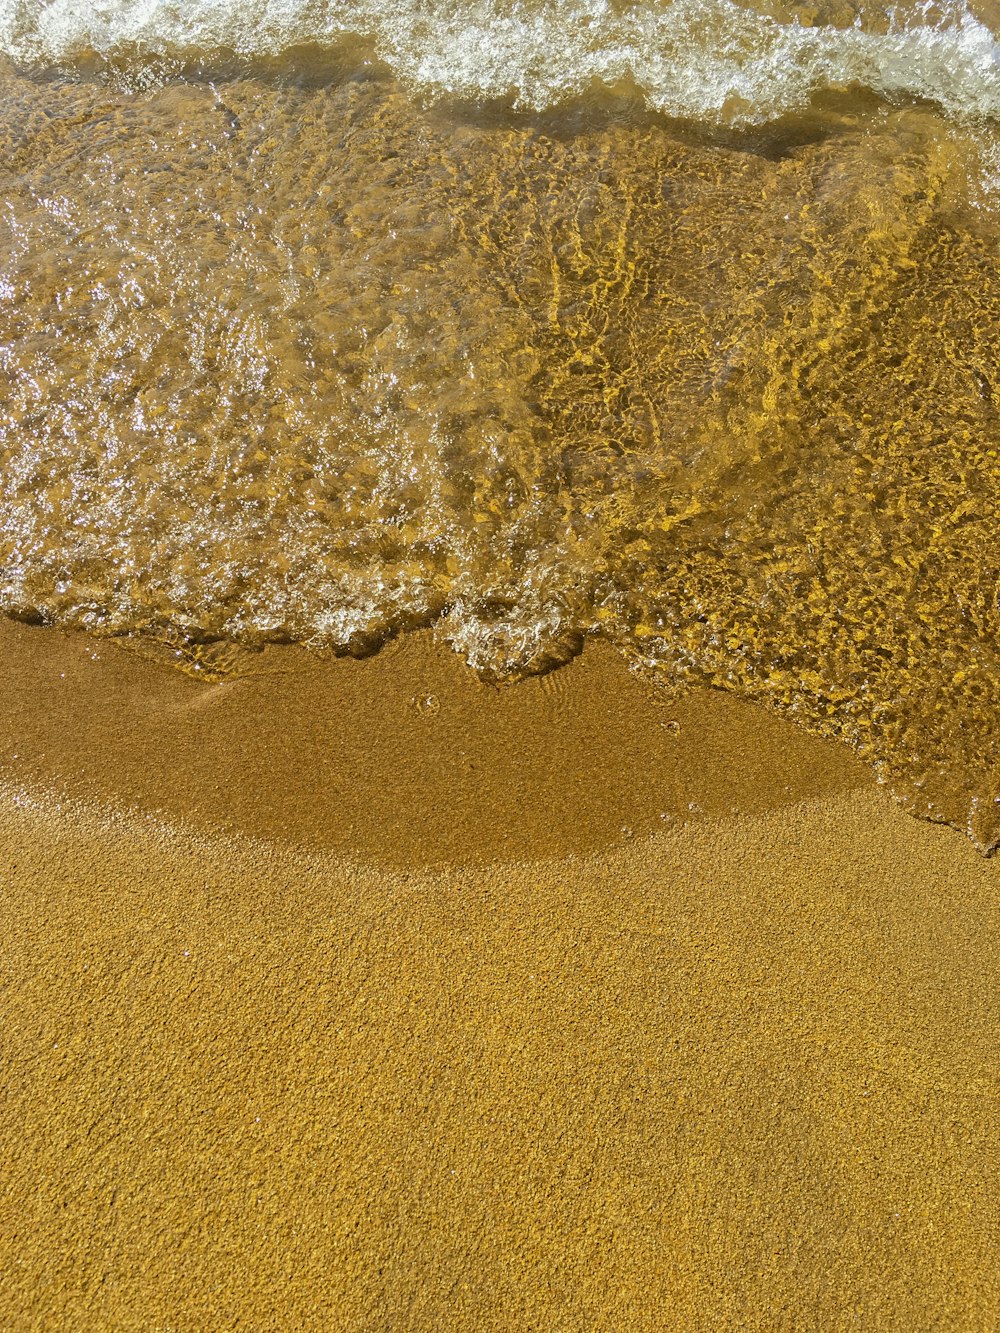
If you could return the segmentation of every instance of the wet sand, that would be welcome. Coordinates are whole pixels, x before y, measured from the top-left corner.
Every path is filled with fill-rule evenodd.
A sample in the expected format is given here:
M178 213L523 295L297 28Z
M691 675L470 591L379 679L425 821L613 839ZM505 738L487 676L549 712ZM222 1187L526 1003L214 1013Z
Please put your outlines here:
M653 699L613 653L595 644L566 669L501 691L483 685L428 635L412 636L361 663L269 648L227 679L227 661L205 657L211 685L105 641L4 624L0 718L4 1084L0 1325L9 1328L166 1329L991 1329L1000 1320L997 1085L1000 871L954 831L907 817L843 749L712 691Z

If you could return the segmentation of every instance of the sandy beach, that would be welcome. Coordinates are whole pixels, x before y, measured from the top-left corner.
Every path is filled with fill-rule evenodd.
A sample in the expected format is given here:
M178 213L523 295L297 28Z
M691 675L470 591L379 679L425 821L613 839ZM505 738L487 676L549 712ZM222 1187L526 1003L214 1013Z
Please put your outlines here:
M0 0L0 1333L1000 1333L1000 373L1000 3L743 0Z
M0 1325L12 1329L992 1329L1000 1319L997 1086L1000 862L981 858L958 832L906 816L846 751L717 692L653 698L612 652L594 644L565 670L496 691L424 633L363 662L269 648L238 675L208 684L111 642L4 624L0 739L5 1087Z

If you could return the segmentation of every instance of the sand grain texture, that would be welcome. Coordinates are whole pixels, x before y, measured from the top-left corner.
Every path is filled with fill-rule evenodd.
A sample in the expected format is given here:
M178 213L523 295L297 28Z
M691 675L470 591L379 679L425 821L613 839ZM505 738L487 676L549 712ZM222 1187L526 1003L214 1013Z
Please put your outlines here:
M957 833L906 817L839 752L739 704L758 767L773 783L751 811L738 813L740 758L719 766L707 722L670 779L716 793L713 809L659 820L637 794L664 733L651 710L607 789L637 827L574 851L558 830L548 857L434 862L414 832L393 864L387 839L351 862L343 841L210 832L213 810L202 803L167 822L144 806L127 726L76 750L87 723L17 771L10 756L33 730L26 698L2 720L7 775L0 818L4 1077L0 1318L3 1328L448 1330L994 1328L1000 1318L996 1051L1000 865L979 858ZM545 686L550 728L527 686L485 695L461 714L468 747L481 706L499 739L484 782L499 784L517 746L519 708L541 745L607 731L635 680L597 651ZM342 671L378 681L386 717L405 698L416 667L446 710L464 668L426 643ZM105 671L139 671L155 698L183 694L202 719L242 689L248 750L261 704L251 681L207 688L99 644ZM18 659L96 650L92 642L18 629L4 643L10 680ZM535 780L557 785L549 809L567 820L578 772L525 776L525 844L538 851ZM466 803L442 741L435 788L467 840L483 812ZM354 768L356 825L386 771L377 745L368 768ZM402 784L418 781L419 745L403 738L392 759ZM725 699L717 724L735 747L740 728ZM343 779L337 754L326 739L332 784ZM163 769L161 811L175 800ZM387 726L355 714L354 728Z

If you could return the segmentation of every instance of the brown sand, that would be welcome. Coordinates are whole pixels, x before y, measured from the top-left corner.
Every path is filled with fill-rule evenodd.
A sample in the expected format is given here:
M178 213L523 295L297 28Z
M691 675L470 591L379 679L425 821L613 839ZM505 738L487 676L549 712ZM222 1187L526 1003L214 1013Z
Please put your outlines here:
M778 804L871 783L867 771L842 747L823 745L765 713L712 690L654 697L605 644L594 644L570 669L528 679L516 688L487 686L429 632L410 636L367 660L321 658L298 648L272 648L257 656L227 646L205 654L205 667L220 675L234 659L240 674L213 686L150 662L151 646L124 654L115 643L0 621L0 765L18 783L119 807L133 807L216 832L218 828L400 865L527 859L590 851L678 820L766 810Z
M916 822L897 809L845 752L718 694L653 702L614 656L593 648L563 672L504 691L489 690L421 635L367 662L320 663L292 651L265 653L255 674L210 687L108 644L10 625L0 635L5 688L0 710L4 1100L0 1324L3 1328L448 1330L994 1328L1000 1323L1000 1153L997 1090L1000 871L951 830Z

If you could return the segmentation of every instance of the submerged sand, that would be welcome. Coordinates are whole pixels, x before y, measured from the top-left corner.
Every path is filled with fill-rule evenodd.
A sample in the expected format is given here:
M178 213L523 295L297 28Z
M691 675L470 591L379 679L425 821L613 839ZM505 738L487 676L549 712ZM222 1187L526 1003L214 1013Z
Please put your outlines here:
M119 78L53 78L0 64L0 335L7 389L0 399L0 610L101 633L172 630L187 640L285 641L360 651L428 622L486 676L528 675L574 656L582 636L598 633L669 678L738 689L857 747L915 809L966 827L983 849L1000 844L996 536L1000 496L997 415L998 215L984 183L995 175L989 130L943 117L931 104L882 106L860 88L885 61L939 90L960 30L946 22L923 47L870 46L859 28L844 34L841 91L765 127L726 130L663 120L626 93L596 90L544 115L414 97L413 87L355 55L339 72L320 56L216 75L157 77L128 42ZM709 70L737 15L741 58L767 61L768 20L724 1L693 26ZM958 68L971 89L994 62L985 29ZM839 45L832 29L794 25L789 37ZM159 5L142 30L155 43L171 16ZM642 41L668 85L655 28Z
M424 634L368 661L323 662L292 650L267 650L254 670L208 686L116 645L14 625L0 632L5 689L0 705L4 1107L0 1322L4 1328L448 1330L994 1328L1000 1321L1000 1145L997 1088L1000 862L983 860L958 833L904 815L841 747L809 738L747 704L708 692L654 699L612 654L594 646L562 672L497 692Z

